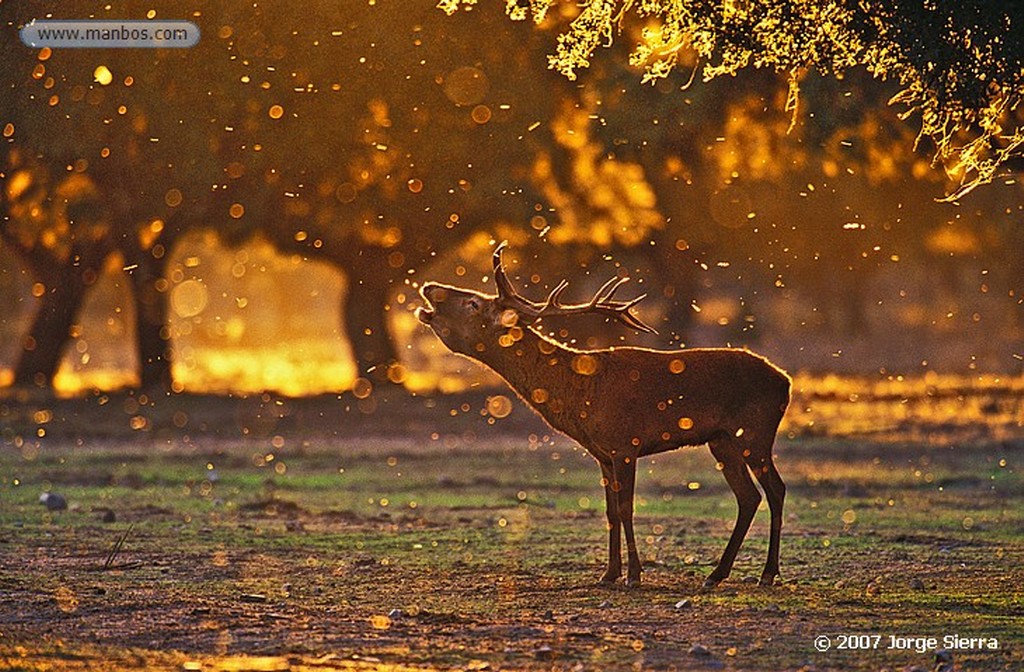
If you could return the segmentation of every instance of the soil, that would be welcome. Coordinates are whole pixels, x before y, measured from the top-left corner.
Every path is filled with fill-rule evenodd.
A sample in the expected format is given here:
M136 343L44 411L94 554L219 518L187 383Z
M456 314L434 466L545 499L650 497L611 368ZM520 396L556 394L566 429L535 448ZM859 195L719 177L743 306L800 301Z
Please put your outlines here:
M1024 488L1018 475L1024 444L1011 425L962 424L922 440L920 422L910 432L855 436L791 427L776 447L780 469L789 486L780 583L767 589L756 584L766 551L767 513L759 513L730 578L712 591L701 587L728 539L736 506L705 448L688 449L650 460L639 473L637 524L645 570L640 589L597 585L605 560L606 536L599 473L590 458L547 430L521 406L497 424L486 413L486 397L381 402L373 412L323 418L324 401L180 400L174 409L92 400L50 401L51 421L38 425L40 403L9 402L0 411L5 424L0 466L0 669L338 670L933 669L937 656L951 655L956 669L1012 670L1024 668L1024 519ZM64 495L70 508L50 511L38 501L42 491ZM129 420L148 408L151 428L135 432ZM178 411L208 430L174 426ZM232 418L231 429L213 423L218 416ZM44 426L43 439L25 441Z

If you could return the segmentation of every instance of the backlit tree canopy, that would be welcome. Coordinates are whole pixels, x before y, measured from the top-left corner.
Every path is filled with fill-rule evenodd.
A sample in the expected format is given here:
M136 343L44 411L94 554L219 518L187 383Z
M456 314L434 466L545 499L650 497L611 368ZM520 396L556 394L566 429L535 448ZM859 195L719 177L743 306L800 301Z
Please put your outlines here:
M864 68L878 79L897 82L901 90L889 102L901 107L903 117L920 119L919 141L926 137L934 143L934 156L960 185L947 199L953 201L980 184L991 182L1012 158L1024 151L1024 123L1019 112L1024 90L1024 24L1017 4L982 0L918 0L909 3L892 0L832 0L814 3L795 0L591 0L581 5L564 0L508 0L507 13L514 20L533 19L537 24L554 25L560 33L556 50L549 58L549 66L573 80L580 69L589 67L595 51L619 39L635 40L629 63L643 70L645 82L666 78L678 65L707 81L751 67L783 73L790 79L787 107L795 116L800 82L807 73L814 70L841 78L849 69ZM477 0L441 0L439 7L447 12L475 4Z

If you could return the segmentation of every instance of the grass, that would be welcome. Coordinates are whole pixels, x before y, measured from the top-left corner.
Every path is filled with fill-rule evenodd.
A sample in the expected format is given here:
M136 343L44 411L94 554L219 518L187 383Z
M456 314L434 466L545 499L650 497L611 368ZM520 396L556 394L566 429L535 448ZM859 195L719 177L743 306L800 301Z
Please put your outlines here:
M788 484L782 584L765 590L747 580L759 575L767 547L767 512L759 513L730 579L711 593L700 589L729 536L736 505L706 448L686 449L644 461L638 480L637 534L646 572L641 590L595 586L605 560L604 504L595 463L565 439L551 436L520 408L500 424L476 411L486 400L467 397L468 401L406 399L380 403L370 415L335 399L306 400L183 398L170 405L91 399L47 403L9 403L0 407L4 444L0 451L0 604L0 669L402 670L407 669L901 669L916 665L929 670L945 636L984 638L952 651L959 669L1019 669L1024 663L1024 516L1020 429L1004 418L1020 411L1000 397L1000 426L954 423L923 441L919 421L903 432L835 435L820 418L843 413L822 407L813 424L793 422L777 446L779 467ZM846 634L878 635L877 649L838 649ZM49 490L67 498L69 510L49 512L38 499ZM146 412L148 428L139 432L130 420ZM829 635L833 648L818 652L814 640Z

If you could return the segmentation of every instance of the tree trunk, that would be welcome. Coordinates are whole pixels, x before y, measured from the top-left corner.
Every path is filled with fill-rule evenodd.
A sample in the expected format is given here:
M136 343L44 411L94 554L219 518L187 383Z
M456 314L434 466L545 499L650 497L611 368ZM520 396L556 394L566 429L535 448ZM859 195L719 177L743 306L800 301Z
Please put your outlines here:
M341 312L345 330L358 368L358 375L376 382L386 382L389 367L399 359L387 325L388 305L390 290L388 267L385 250L367 247L361 249L352 263L346 265L349 275L347 302Z
M698 267L690 250L677 250L675 236L669 231L662 230L654 234L653 238L657 244L650 250L650 262L655 275L655 279L661 286L661 293L667 304L666 323L658 329L667 335L677 337L681 342L685 342L693 327L693 314L692 303L698 299L699 289Z
M172 361L168 344L169 336L167 324L168 310L168 294L157 290L157 283L164 275L165 259L156 259L144 251L133 263L137 264L129 275L133 286L135 306L136 343L139 366L140 389L169 392L172 387Z
M389 383L388 372L391 365L398 361L398 354L388 328L388 305L393 281L401 275L401 270L390 267L388 255L397 250L368 245L357 240L329 240L327 245L317 249L303 245L296 247L292 238L271 239L280 250L293 250L304 255L315 256L335 266L345 274L347 282L347 292L340 309L341 326L349 342L357 370L357 376L369 379L375 384Z
M79 274L66 272L62 269L52 276L29 331L23 340L23 348L14 372L14 386L20 387L50 388L61 362L65 346L70 337L70 329L81 306L85 293L85 285Z
M37 275L43 280L46 290L27 336L23 339L23 349L14 372L14 386L21 387L52 388L54 378L59 368L65 347L70 337L71 328L80 310L88 290L98 277L100 264L106 256L107 250L99 245L91 244L82 249L74 250L69 260L55 267L42 268L35 264Z
M387 315L388 287L353 281L348 290L348 301L342 312L346 334L349 340L358 369L358 375L379 382L388 381L387 374L389 366L398 360L397 353L387 327Z

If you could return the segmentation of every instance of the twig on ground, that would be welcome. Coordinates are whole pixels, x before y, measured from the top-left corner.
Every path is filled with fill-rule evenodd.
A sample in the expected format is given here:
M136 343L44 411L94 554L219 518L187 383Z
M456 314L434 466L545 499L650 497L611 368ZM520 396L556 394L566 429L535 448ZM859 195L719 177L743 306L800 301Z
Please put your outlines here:
M121 550L127 537L133 528L133 524L129 524L129 525L115 543L105 561L102 568L104 570L108 570L114 567L114 560Z

